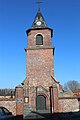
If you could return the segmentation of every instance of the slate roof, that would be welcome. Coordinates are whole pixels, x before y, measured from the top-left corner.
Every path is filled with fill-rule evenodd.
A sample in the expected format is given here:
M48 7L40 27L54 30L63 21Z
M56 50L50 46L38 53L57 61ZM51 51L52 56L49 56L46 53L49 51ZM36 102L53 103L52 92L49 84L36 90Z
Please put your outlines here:
M46 20L45 22L44 18L41 13L40 9L39 8L35 18L31 28L35 29L36 28L46 28L47 27Z
M38 11L36 15L33 23L32 24L31 28L29 28L26 32L28 37L28 33L32 30L38 30L47 29L51 30L51 38L53 35L53 29L52 29L49 27L48 27L46 22L39 8Z

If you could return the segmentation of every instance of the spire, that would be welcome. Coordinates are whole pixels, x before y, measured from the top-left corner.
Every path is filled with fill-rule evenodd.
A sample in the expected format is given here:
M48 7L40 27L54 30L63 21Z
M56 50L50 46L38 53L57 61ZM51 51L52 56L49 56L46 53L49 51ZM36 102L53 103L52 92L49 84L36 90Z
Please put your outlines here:
M39 1L41 0L38 0L37 5L38 3L38 10L33 23L32 24L31 28L29 28L26 32L28 37L29 34L28 33L32 30L44 29L48 29L51 30L51 38L53 35L53 29L52 29L48 27L46 22L44 18L41 13L40 8L40 4L43 3Z
M43 3L39 0L37 1L39 2L35 2L38 4L38 9L40 9L40 4Z
M46 28L47 26L46 21L45 21L43 16L42 15L40 11L40 7L39 6L38 11L35 18L31 28L35 29L36 28Z

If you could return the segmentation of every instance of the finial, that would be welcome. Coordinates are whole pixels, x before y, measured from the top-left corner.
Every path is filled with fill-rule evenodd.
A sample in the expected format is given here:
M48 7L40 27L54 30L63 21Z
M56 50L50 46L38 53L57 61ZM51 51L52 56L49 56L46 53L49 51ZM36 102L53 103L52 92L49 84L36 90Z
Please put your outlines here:
M38 11L40 11L40 4L43 3L39 0L37 1L39 2L35 2L38 4Z

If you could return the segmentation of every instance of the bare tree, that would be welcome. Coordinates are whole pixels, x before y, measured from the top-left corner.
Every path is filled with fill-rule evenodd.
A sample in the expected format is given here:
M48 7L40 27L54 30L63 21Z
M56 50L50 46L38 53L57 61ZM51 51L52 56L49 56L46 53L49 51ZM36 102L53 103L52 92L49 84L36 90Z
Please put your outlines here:
M70 91L68 90L74 91L72 90L79 89L80 87L80 83L78 81L74 80L69 80L71 81L66 82L63 87L64 89L64 91Z

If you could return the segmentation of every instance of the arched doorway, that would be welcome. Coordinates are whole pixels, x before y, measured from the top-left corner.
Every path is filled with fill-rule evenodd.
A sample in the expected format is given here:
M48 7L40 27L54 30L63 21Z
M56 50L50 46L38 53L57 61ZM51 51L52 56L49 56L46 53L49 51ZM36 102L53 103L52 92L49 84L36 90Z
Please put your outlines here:
M43 95L38 95L36 101L36 109L39 110L46 110L46 97Z

